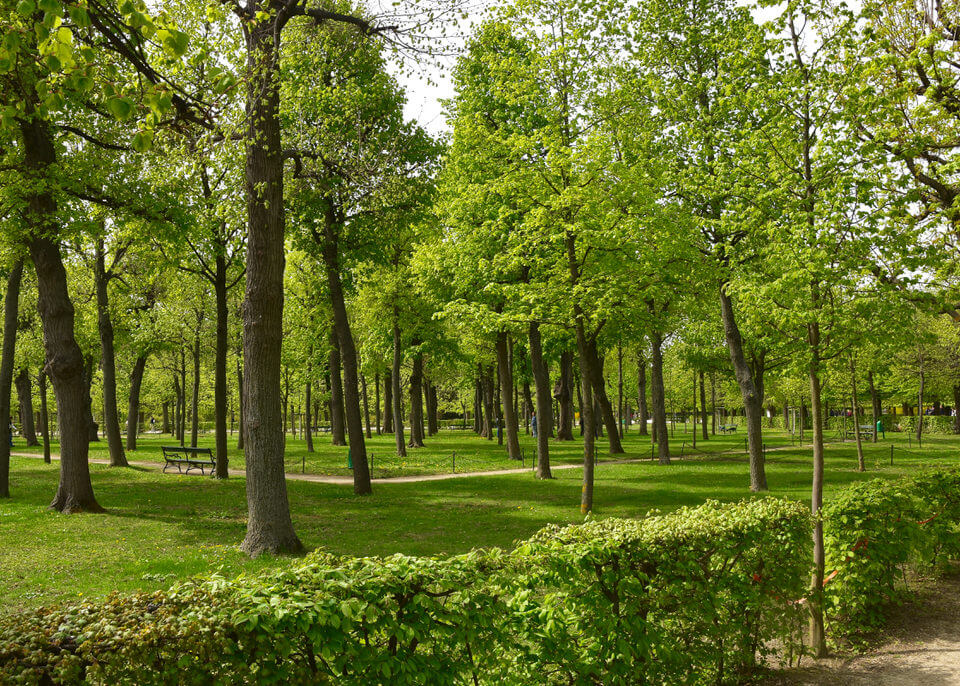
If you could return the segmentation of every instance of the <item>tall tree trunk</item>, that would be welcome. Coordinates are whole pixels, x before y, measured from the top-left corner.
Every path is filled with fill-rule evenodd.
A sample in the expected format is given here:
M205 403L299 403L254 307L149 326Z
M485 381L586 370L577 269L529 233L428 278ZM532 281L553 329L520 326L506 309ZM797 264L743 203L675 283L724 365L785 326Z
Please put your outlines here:
M331 328L330 337L329 365L330 385L331 439L333 445L338 446L346 445L346 438L344 388L341 373L341 351L336 331Z
M670 464L670 456L669 437L667 431L665 396L663 373L663 358L662 353L663 337L661 333L655 330L650 334L651 348L651 397L652 401L654 432L657 442L659 463L663 465Z
M706 404L705 375L702 369L699 373L700 393L701 430L702 439L706 441L709 439L708 430L708 413Z
M648 421L649 415L647 399L647 383L646 372L647 364L642 352L637 359L638 385L638 417L640 425L639 435L648 435Z
M96 263L94 271L97 304L98 326L101 348L101 365L103 381L103 406L104 430L107 439L111 466L128 466L124 451L118 415L114 331L109 309L108 283L110 276L106 273L104 239L98 237L95 248L95 257Z
M745 359L741 334L735 318L732 302L726 290L726 284L721 284L719 291L721 313L726 341L743 402L746 421L750 468L750 489L755 492L767 490L762 437L762 409L763 397L757 386L754 375Z
M244 425L245 421L244 406L244 392L243 394L244 380L241 360L238 356L237 363L237 380L239 389L238 396L238 408L239 422L237 448L239 450L244 450Z
M560 364L560 371L557 385L554 395L560 405L559 420L557 428L557 441L574 441L573 430L574 413L573 406L573 396L574 390L572 353L566 349L561 353Z
M397 456L406 457L406 446L403 425L403 401L401 393L401 381L400 377L402 353L401 348L401 336L398 322L399 314L395 307L394 312L393 341L393 364L391 377L393 409L393 421L395 433L395 441Z
M488 368L483 370L482 384L483 386L483 396L484 416L483 437L492 440L494 436L496 419L494 413L494 385L492 369Z
M375 375L375 410L376 432L378 436L382 434L381 415L381 406L380 383L380 375L378 371Z
M16 262L7 277L4 305L4 321L2 351L0 358L0 498L10 498L9 485L9 469L11 437L10 429L11 421L11 388L13 376L20 294L23 266L23 259Z
M20 407L21 423L21 434L25 439L27 447L39 446L34 423L32 397L32 383L30 374L26 368L21 368L15 382L17 390L18 399Z
M852 355L849 362L851 377L851 401L853 428L856 440L858 463L858 471L862 472L866 471L862 444L859 427L859 419L857 389L855 363Z
M872 416L872 443L878 442L878 435L877 426L881 419L882 413L881 402L874 383L873 373L872 370L868 372L868 383L871 400ZM960 433L960 387L955 386L954 395L954 403L957 410L954 423L954 433Z
M163 401L162 406L162 418L161 433L165 434L170 432L169 401Z
M589 377L593 386L593 396L599 410L597 425L598 434L600 421L605 425L609 449L610 454L623 454L623 450L612 404L606 392L606 385L604 371L604 361L598 353L595 338L588 338L586 351Z
M519 461L521 458L519 442L519 423L514 403L513 384L513 375L508 352L508 336L504 330L497 333L496 348L498 370L501 386L503 390L502 395L506 434L507 452L510 459Z
M474 432L480 436L483 432L483 396L482 377L478 375L474 384Z
M214 289L216 304L215 378L214 397L215 423L215 478L224 480L229 476L227 424L228 399L227 384L227 362L229 339L229 312L227 298L227 269L226 258L221 252L217 252L214 279Z
M312 410L312 367L311 360L308 359L306 374L305 396L306 418L306 422L304 432L307 452L312 453L315 451L313 441L313 422L311 414ZM312 348L310 353L312 357Z
M93 415L91 394L94 371L94 362L93 358L86 358L83 369L84 395L84 409L86 416L88 442L95 442L99 441L99 437L98 433L99 427Z
M372 438L368 391L365 375L361 374L360 379L362 391L362 396L364 420L365 432L366 438Z
M542 479L553 479L550 466L549 449L549 430L553 425L549 371L543 359L542 341L538 323L532 320L529 325L529 337L531 364L536 390L537 461L536 472L536 477Z
M140 396L147 358L147 353L141 353L137 358L131 371L127 421L127 450L136 450L139 425L140 403ZM163 410L166 412L166 402Z
M384 408L383 433L394 433L393 416L394 418L393 395L393 378L392 371L388 370L385 375L384 380Z
M824 463L823 414L821 404L820 357L820 339L819 324L813 323L808 326L808 331L811 359L809 367L809 377L811 392L811 405L813 429L813 472L811 502L811 509L814 519L813 543L814 547L814 569L809 599L810 619L810 644L815 657L823 657L826 653L826 646L823 615L823 588L825 569L825 558L822 520Z
M49 415L47 401L47 374L42 368L38 378L38 384L40 395L40 428L43 444L43 457L45 463L50 464L51 460L49 420Z
M410 424L410 438L408 446L412 448L424 447L424 439L422 427L423 403L423 356L418 351L413 360L413 367L410 382L410 401L411 405ZM419 341L414 341L414 345L419 345Z
M247 121L245 173L248 229L245 298L243 306L244 352L244 414L246 485L248 509L247 532L241 548L248 554L299 552L303 547L293 528L286 487L284 463L284 440L281 421L281 351L282 345L285 209L283 187L283 163L279 115L279 20L275 15L270 19L254 22L245 30L248 60Z
M428 435L433 436L439 432L438 403L438 394L436 385L432 382L428 382L427 389L427 411Z
M618 403L617 418L619 433L619 439L623 440L626 424L624 420L624 411L623 372L623 354L622 343L618 342L617 350L618 372Z
M179 441L181 446L185 446L187 407L187 398L186 393L187 389L186 382L186 354L184 345L181 345L180 352L180 394L179 399L180 405L178 435Z
M920 360L920 365L918 391L918 407L916 433L916 438L918 442L922 441L924 417L924 404L925 378L924 361L921 353Z
M717 423L716 388L715 371L711 371L711 435L716 436Z
M195 335L193 350L193 380L191 410L191 447L197 447L198 442L199 420L199 401L200 379L200 356L201 350L200 341L199 321L198 328Z

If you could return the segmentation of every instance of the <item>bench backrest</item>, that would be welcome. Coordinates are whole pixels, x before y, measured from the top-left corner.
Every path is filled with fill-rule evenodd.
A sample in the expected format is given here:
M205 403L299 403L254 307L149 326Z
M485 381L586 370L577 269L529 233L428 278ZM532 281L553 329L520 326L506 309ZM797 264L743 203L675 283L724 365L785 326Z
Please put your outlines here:
M206 455L212 463L214 459L210 448L171 446L160 446L164 456L181 454L186 456L197 455Z

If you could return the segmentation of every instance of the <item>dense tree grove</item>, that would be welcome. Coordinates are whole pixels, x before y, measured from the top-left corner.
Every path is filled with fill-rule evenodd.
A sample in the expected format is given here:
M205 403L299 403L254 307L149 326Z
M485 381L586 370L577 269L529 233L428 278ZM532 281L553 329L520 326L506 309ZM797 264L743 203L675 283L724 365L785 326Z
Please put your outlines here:
M431 70L432 39L458 4L401 7L395 16L378 16L345 2L0 0L0 257L5 284L0 389L0 496L9 496L10 423L29 444L59 440L60 484L50 507L64 513L101 511L88 470L88 442L106 440L112 466L125 466L145 430L194 446L202 433L215 433L216 477L227 478L229 454L242 449L246 467L249 555L300 550L287 502L283 456L286 435L350 446L355 494L372 492L365 437L392 432L398 456L421 447L447 422L469 427L520 461L520 433L537 432L536 477L550 479L550 445L583 436L583 513L594 508L593 466L597 452L619 455L624 432L649 433L661 465L671 464L671 426L693 417L704 441L734 421L745 426L751 490L767 490L762 430L775 425L812 433L812 503L822 508L824 431L838 411L874 427L883 416L922 437L925 411L960 407L958 253L960 202L957 2L870 0L853 9L835 0L801 0L753 9L732 1L511 0L479 16L458 52L447 108L449 133L435 136L404 114L405 96L391 64ZM814 647L822 651L823 539L816 530L812 606ZM957 413L943 428L960 434Z

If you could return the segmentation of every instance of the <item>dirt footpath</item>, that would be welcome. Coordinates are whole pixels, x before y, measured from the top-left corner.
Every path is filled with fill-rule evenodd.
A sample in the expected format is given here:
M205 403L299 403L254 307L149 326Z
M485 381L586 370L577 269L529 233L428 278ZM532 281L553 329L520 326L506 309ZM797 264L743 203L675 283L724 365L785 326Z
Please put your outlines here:
M917 601L901 607L891 619L881 643L873 650L859 656L833 657L811 663L806 657L801 668L785 671L765 683L772 685L798 686L960 686L960 573L935 582L924 585Z

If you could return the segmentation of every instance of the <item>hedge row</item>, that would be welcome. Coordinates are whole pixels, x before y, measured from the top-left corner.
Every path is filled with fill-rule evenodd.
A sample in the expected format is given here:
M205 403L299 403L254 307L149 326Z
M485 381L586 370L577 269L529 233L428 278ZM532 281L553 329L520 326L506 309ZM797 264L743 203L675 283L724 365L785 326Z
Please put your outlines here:
M826 568L838 572L825 589L825 603L830 634L835 637L855 637L880 628L890 607L903 598L905 573L911 568L937 572L947 561L960 559L960 469L927 472L897 481L874 480L857 484L842 490L824 507Z
M293 569L258 578L214 579L181 585L165 592L112 597L104 603L48 608L5 619L0 627L0 683L185 684L193 683L484 684L576 683L736 683L772 641L790 647L799 609L789 601L801 595L808 568L809 515L799 502L769 498L733 504L712 503L642 520L601 520L564 528L548 527L509 553L482 550L451 558L341 558L315 552Z
M549 684L592 683L706 684L741 683L772 650L789 659L798 648L811 565L810 544L811 520L805 507L797 501L766 498L727 504L712 503L638 520L595 520L574 526L545 528L507 554L497 549L441 558L345 558L317 552L289 569L262 576L192 581L162 592L110 597L106 602L44 608L0 620L0 683L181 684ZM879 627L890 604L902 596L901 578L909 565L933 570L960 556L960 469L924 473L898 482L869 481L836 493L824 510L827 569L832 579L825 588L825 608L832 637L853 636Z

